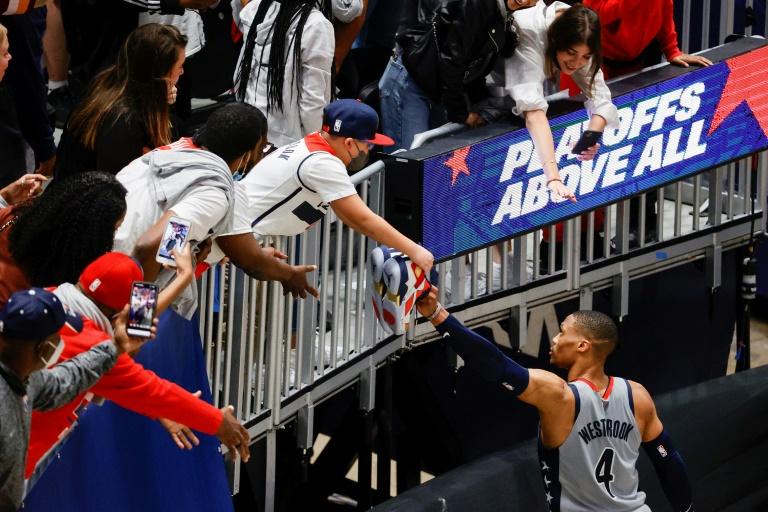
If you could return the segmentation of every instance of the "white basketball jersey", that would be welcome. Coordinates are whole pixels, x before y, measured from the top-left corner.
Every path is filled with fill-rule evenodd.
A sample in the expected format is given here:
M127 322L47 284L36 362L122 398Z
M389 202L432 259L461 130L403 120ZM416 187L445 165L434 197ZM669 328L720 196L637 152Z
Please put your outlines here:
M576 416L573 428L566 440L558 449L546 449L540 443L540 460L547 501L551 512L593 512L597 511L626 512L651 512L645 504L645 493L638 491L638 475L635 466L641 442L641 435L636 425L632 393L628 380L611 377L608 387L602 397L588 382L579 380L569 383L576 399Z

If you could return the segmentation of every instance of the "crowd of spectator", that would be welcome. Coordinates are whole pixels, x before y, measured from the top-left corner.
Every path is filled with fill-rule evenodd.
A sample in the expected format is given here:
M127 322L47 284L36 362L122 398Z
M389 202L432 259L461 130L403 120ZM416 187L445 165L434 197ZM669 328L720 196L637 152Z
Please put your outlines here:
M417 134L450 120L474 128L507 116L520 116L531 134L553 198L576 200L560 179L545 97L569 85L584 92L590 130L601 131L618 120L605 79L637 70L663 56L676 66L709 65L708 60L680 52L672 18L672 0L587 0L583 3L536 0L232 0L37 0L0 3L0 359L2 404L17 422L0 421L0 510L15 510L43 470L71 423L71 415L98 396L161 422L178 446L190 449L197 440L192 430L217 436L232 451L248 459L248 435L228 407L218 409L131 359L145 341L126 334L127 306L133 281L152 281L161 287L157 312L191 318L198 306L195 270L198 265L215 265L225 257L255 279L280 281L285 292L300 298L319 295L309 278L314 263L292 261L264 243L270 235L293 235L305 231L331 209L347 226L410 257L428 276L434 256L370 210L358 195L349 175L364 168L376 147L386 151L409 147ZM166 226L173 216L190 224L185 246L174 249L176 267L162 266L155 258ZM228 85L216 99L220 105L202 123L191 110L192 91L222 75ZM215 62L216 74L183 75L185 64ZM233 58L206 54L206 41L224 41ZM226 33L215 32L205 19L227 20ZM592 160L600 148L596 144L578 157Z

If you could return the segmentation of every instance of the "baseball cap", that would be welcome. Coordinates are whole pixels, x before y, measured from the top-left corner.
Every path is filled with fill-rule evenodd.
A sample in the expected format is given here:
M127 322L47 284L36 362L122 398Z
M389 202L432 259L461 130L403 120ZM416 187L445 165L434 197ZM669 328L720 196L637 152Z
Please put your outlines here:
M341 99L328 104L323 110L323 131L333 135L348 137L382 146L391 146L395 142L390 137L376 132L380 120L375 110L369 106L357 100L349 99Z
M9 299L6 305L0 311L0 334L8 338L20 340L41 340L57 332L66 324L76 331L82 330L82 318L65 310L59 299L52 293L41 288L32 288L14 293Z
M81 274L79 280L86 294L95 301L114 310L121 310L129 302L130 298L132 283L144 279L143 271L138 263L132 258L125 254L117 252L110 252L101 256L88 265Z

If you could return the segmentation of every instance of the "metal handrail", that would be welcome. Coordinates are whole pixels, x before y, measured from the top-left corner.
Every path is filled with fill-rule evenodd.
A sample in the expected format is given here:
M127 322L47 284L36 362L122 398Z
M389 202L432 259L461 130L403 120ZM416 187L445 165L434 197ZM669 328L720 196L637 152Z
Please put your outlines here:
M293 300L282 295L279 284L258 282L230 264L209 270L202 278L200 327L214 400L217 406L236 404L238 417L247 424L252 440L266 436L266 483L265 510L273 510L276 450L275 429L296 417L299 448L310 448L314 436L313 409L318 402L349 383L358 380L406 344L429 341L428 326L412 324L408 337L386 338L368 308L365 259L375 242L347 228L330 211L318 225L297 237L276 237L272 242L287 253L292 263L317 263L319 269L310 276L319 282L321 300ZM627 309L627 284L632 278L685 260L685 254L704 255L711 268L711 286L718 285L718 271L714 267L725 244L738 242L745 235L742 221L750 215L748 192L751 181L747 158L640 195L639 233L656 233L633 242L628 227L628 199L602 208L606 222L599 226L594 211L566 222L563 244L544 243L545 235L555 240L555 225L505 241L499 250L490 247L439 264L441 301L448 306L467 306L458 315L470 324L499 315L517 315L521 349L538 355L536 343L526 343L525 316L559 297L579 295L583 307L591 307L592 291L608 286L616 287L616 309L620 314ZM377 161L351 177L366 205L377 214L383 213L383 161ZM684 1L686 21L702 20L701 41L693 41L688 26L682 32L682 51L695 51L709 47L710 0L703 0L704 14L691 16L692 2ZM767 230L768 155L764 152L759 155L757 212L763 214L757 228ZM464 128L462 124L450 123L415 136L411 149ZM720 40L733 29L734 5L729 1L721 11ZM645 205L655 199L659 205L657 219L646 218ZM662 262L652 250L661 246L669 257ZM707 218L697 213L706 200L710 204ZM233 491L238 489L239 470L233 468ZM680 237L688 241L671 246ZM370 387L365 395L376 396ZM371 397L364 406L373 407Z

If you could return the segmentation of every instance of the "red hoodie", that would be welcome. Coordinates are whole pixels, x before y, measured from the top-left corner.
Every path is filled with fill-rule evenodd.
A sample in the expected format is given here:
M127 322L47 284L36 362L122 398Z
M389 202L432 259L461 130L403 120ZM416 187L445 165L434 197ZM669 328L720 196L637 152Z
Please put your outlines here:
M674 22L673 0L584 0L584 5L595 11L600 18L602 47L604 57L613 61L628 62L637 59L653 40L656 39L668 61L678 56L683 52L678 48L677 35ZM613 72L608 65L603 67L607 78L624 74L631 71Z
M107 398L127 409L154 419L161 417L172 420L207 434L216 434L223 418L221 411L175 384L159 377L139 364L126 354L121 354L113 368L102 377L87 393ZM85 392L63 407L45 412L33 411L25 478L31 475L36 464L76 420L74 413L87 399ZM61 337L65 347L60 360L66 360L88 350L93 346L112 338L89 319L83 318L83 331L77 334L69 330L62 330Z

